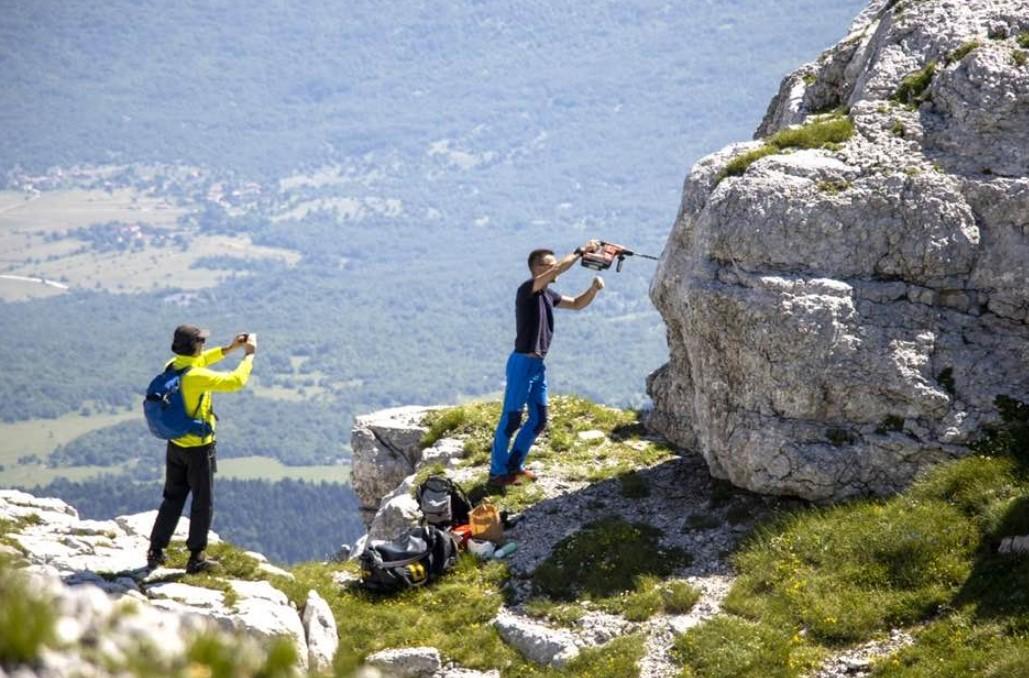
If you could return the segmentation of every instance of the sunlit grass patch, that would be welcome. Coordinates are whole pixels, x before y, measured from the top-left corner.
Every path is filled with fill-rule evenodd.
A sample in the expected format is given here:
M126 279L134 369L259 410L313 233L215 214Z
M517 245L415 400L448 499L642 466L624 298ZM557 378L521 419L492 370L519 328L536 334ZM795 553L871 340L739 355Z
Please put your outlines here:
M542 464L543 473L554 473L570 480L596 482L625 475L674 456L673 450L661 442L647 439L637 412L606 407L577 396L564 395L551 398L548 427L536 441L528 457L528 462ZM421 443L428 446L443 437L456 437L464 441L463 467L488 466L496 428L500 415L500 403L493 402L468 404L429 413L423 421L429 428ZM474 499L491 494L500 497L497 502L512 510L520 510L543 498L534 489L517 486L500 490L485 487L486 471L481 478L468 482L466 489ZM432 473L442 472L442 465L419 473L419 482ZM628 491L643 491L638 483Z
M1029 675L1029 636L1012 637L999 624L977 624L966 614L956 614L933 623L918 633L916 643L876 662L874 675L904 678L934 678L938 676L987 676L995 678L1015 678Z
M676 639L673 651L678 661L686 665L681 675L685 678L792 678L803 675L815 667L825 652L812 646L794 628L753 622L735 617L720 615L693 629Z
M624 616L627 620L637 622L645 621L658 613L683 614L688 613L700 598L700 591L685 581L664 581L653 575L644 575L637 578L635 587L630 591L596 601L600 608L607 612Z
M910 623L927 617L950 599L958 585L970 574L970 558L979 544L978 533L959 511L945 503L904 498L888 502L861 502L824 510L814 510L786 519L783 524L763 530L751 545L736 556L736 564L741 574L725 602L725 609L752 619L807 627L814 638L824 643L843 643L861 640L892 625Z
M444 437L459 437L469 436L480 437L489 435L490 440L500 417L500 402L491 401L471 403L454 407L430 411L422 422L429 428L421 440L422 447L428 447Z
M555 672L555 675L578 676L594 676L608 678L636 678L639 674L638 663L645 653L645 638L641 633L614 639L605 645L598 648L592 648L582 651L578 657L567 665L562 672Z
M545 620L558 625L568 627L572 626L584 616L586 611L581 605L573 602L558 602L545 597L535 597L526 602L523 606L525 613L533 617Z
M357 571L355 564L337 565L307 563L292 568L296 581L281 581L280 585L298 606L302 606L310 589L315 589L326 599L336 618L340 637L344 639L336 658L338 675L347 675L358 667L367 655L388 648L429 646L438 648L448 659L472 669L509 668L524 664L523 660L501 640L491 623L503 601L502 588L508 577L506 565L497 561L479 563L472 555L461 556L454 571L429 585L388 596L373 595L357 587L343 589L333 582L332 573L337 570Z

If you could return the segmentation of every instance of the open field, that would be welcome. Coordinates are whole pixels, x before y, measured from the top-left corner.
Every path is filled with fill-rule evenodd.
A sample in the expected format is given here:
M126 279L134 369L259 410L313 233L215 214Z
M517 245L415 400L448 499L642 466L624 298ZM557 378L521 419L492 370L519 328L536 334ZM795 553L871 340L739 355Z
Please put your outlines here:
M228 256L244 259L278 259L291 266L298 262L301 254L289 250L256 246L246 237L196 235L178 225L178 218L188 211L160 199L139 194L129 188L109 192L102 191L66 190L40 193L0 192L0 272L10 277L0 278L0 301L18 301L61 294L69 289L101 289L114 292L139 292L168 287L198 289L214 286L227 277L240 272L192 267L197 260L211 256ZM86 242L66 236L72 229L109 222L143 224L186 236L189 244L186 249L169 244L161 247L146 244L142 248L100 252L92 250ZM42 278L65 285L66 289L43 282Z
M139 411L133 409L111 414L98 414L83 416L77 413L71 413L55 419L35 419L12 423L0 423L0 465L7 467L0 475L0 484L7 484L7 475L13 465L17 464L17 459L26 455L37 455L44 460L60 445L65 444L83 434L141 416Z
M65 190L29 193L10 191L0 191L0 234L4 237L17 233L23 234L44 231L48 233L60 233L91 224L111 221L134 222L144 222L156 226L174 226L180 216L186 213L185 209L173 205L164 199L143 195L131 189L121 189L110 191L69 189Z
M161 288L177 288L192 290L214 286L227 277L241 272L191 267L199 258L210 256L231 256L245 259L278 258L291 265L300 259L299 254L285 250L255 246L245 237L219 236L196 236L185 251L175 247L146 247L140 251L99 253L91 252L71 253L38 263L28 261L8 270L13 275L38 276L58 280L74 289L102 289L113 292L141 292ZM63 290L38 285L36 289L26 290L24 284L0 279L0 299L17 300L16 294L37 293L52 294ZM63 243L48 243L56 246Z
M286 466L277 460L269 457L258 457L252 456L227 459L218 458L218 477L239 479L260 479L272 481L287 479L302 480L310 482L332 482L342 484L350 484L350 465L312 466Z
M57 479L62 478L74 481L82 481L91 479L104 475L120 475L123 471L122 465L117 465L108 467L94 466L49 468L42 465L31 464L25 465L7 466L0 474L0 487L37 487L46 485Z

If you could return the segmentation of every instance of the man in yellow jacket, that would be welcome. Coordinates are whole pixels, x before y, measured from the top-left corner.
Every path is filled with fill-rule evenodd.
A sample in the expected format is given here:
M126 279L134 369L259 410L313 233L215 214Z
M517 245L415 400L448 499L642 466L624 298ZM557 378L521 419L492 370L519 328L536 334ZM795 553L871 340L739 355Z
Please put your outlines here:
M215 438L216 417L212 405L212 393L239 391L246 385L251 371L257 342L255 334L240 334L227 346L204 350L209 331L190 325L182 325L175 329L171 350L176 355L167 365L177 370L188 369L181 378L181 390L187 413L209 425L211 433L205 436L188 435L169 441L167 446L165 482L162 502L151 533L147 564L151 570L165 562L164 550L168 545L180 517L187 495L192 493L190 528L187 543L190 554L186 569L189 574L216 569L218 563L206 557L205 551L213 513L213 475L216 469ZM236 368L229 372L215 371L207 367L220 361L230 352L241 347L246 354Z

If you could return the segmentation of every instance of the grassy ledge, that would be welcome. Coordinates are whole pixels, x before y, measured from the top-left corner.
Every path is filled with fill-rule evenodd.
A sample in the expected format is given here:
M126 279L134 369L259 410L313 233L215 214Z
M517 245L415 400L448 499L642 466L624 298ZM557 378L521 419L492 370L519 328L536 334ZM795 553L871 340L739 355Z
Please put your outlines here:
M717 178L718 182L727 177L743 175L754 162L766 156L781 153L789 149L814 149L821 148L834 149L851 138L854 133L853 121L841 112L824 117L818 118L798 127L793 127L782 130L765 139L763 146L735 157L722 169Z
M887 500L863 500L828 508L810 509L781 517L757 532L734 559L739 575L723 606L728 614L691 630L677 641L677 654L685 676L800 676L828 651L882 637L892 629L927 624L913 646L879 662L879 676L1024 675L1013 668L1024 667L1029 656L1029 557L997 554L997 546L1005 536L1029 533L1029 407L1012 399L997 398L1005 424L985 433L972 456L937 467L901 494Z
M537 440L528 461L542 464L544 473L561 476L567 480L597 482L618 477L624 496L643 497L649 492L644 479L633 475L633 471L651 466L673 456L672 449L660 442L647 439L638 412L606 407L577 396L564 395L550 398L550 422L546 430ZM478 402L430 412L423 421L428 429L421 442L426 448L446 436L464 440L464 457L461 461L462 467L478 469L479 475L464 488L474 502L489 495L501 507L510 510L521 510L543 499L540 489L530 485L511 486L500 491L486 486L487 470L495 429L500 416L500 402ZM441 465L422 468L417 478L419 482L430 474L443 472Z

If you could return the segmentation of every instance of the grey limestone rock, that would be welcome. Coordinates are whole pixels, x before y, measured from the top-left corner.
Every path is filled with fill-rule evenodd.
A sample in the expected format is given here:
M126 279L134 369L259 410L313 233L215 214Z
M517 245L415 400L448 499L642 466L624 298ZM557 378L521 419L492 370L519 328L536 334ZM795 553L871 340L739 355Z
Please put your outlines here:
M333 614L326 601L312 589L308 594L302 617L307 642L309 657L308 666L311 671L328 672L332 669L332 662L338 647L339 641L336 622Z
M580 651L573 634L567 631L554 629L520 616L502 610L493 623L503 640L522 654L529 661L546 666L562 667L577 656Z
M391 493L382 498L381 504L369 526L368 539L389 541L400 537L408 528L417 526L422 518L422 514L418 503L412 494L414 475L406 477Z
M647 424L674 442L702 453L713 474L750 490L824 500L897 491L931 465L967 453L967 444L998 417L997 395L1029 400L1029 72L1014 61L1015 36L1029 29L1029 0L895 2L876 0L858 17L846 39L785 79L757 133L763 137L842 105L855 126L854 137L837 147L776 153L757 160L740 176L721 175L728 161L761 143L736 144L698 161L687 178L680 209L651 286L651 297L666 322L670 360L647 380L654 407ZM934 63L923 96L910 108L893 99L904 79Z
M149 572L143 569L153 513L119 517L112 521L80 521L76 510L59 500L0 490L0 516L38 518L8 535L19 547L26 566L18 571L31 593L50 603L57 614L56 634L65 644L45 653L38 666L38 675L63 676L111 675L103 666L116 664L142 645L155 657L171 660L181 656L192 637L201 632L218 634L257 662L267 640L287 635L295 642L300 666L306 668L310 654L304 622L284 594L266 581L223 580L235 593L235 602L227 605L223 591L178 582L184 571L162 568ZM261 554L253 554L265 566L272 567ZM86 646L94 648L88 657L79 651Z
M440 670L442 663L439 651L435 648L427 647L413 648L389 649L372 654L366 659L366 663L371 666L385 671L387 675L403 678L429 678Z
M383 410L355 418L351 441L353 459L352 466L352 485L361 503L362 513L366 524L370 524L375 512L379 507L381 498L392 492L403 479L414 472L415 467L422 459L421 439L427 429L420 422L432 408L411 406Z

